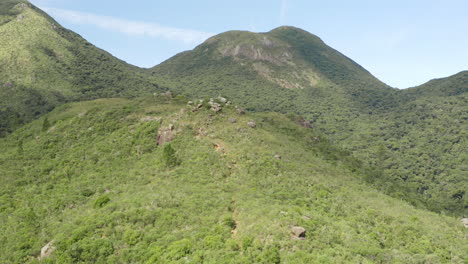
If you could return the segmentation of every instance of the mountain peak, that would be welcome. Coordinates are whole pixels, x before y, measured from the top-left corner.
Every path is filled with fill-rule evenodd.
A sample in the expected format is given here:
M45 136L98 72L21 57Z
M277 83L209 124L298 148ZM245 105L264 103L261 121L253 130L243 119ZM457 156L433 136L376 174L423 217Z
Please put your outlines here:
M342 94L346 94L365 104L375 104L376 97L368 94L385 94L389 92L388 86L381 82L358 64L329 46L318 37L304 30L290 26L281 26L268 32L260 33L245 31L228 31L212 37L193 50L182 53L153 68L152 72L157 75L164 75L168 74L178 78L185 78L188 72L193 72L193 77L217 69L213 76L219 76L219 68L230 74L222 78L230 78L234 76L251 76L266 86L274 86L290 90L312 90L336 94L326 87L333 86ZM206 88L213 91L214 87Z
M313 34L305 30L296 27L290 26L280 26L268 32L267 34L274 36L279 37L290 35L294 35L297 37L307 38L312 39L317 42L317 43L322 45L326 45L322 39L316 35Z

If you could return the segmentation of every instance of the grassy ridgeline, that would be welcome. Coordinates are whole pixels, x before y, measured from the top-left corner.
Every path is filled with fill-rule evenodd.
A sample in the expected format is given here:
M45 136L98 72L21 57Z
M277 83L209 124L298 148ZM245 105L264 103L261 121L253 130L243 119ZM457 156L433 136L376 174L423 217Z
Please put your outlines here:
M134 97L161 91L157 84L140 68L130 65L114 57L110 54L94 46L77 34L62 27L48 15L26 1L14 0L0 2L0 41L2 45L0 49L0 136L4 136L23 124L41 116L57 106L69 101L86 100L107 97Z
M360 262L365 263L413 263L417 262L462 263L467 248L464 238L466 231L457 219L417 209L400 200L386 196L363 183L363 167L347 154L334 148L315 130L302 127L290 118L274 113L239 115L233 107L226 107L219 114L203 108L193 113L182 99L147 98L138 100L108 99L64 105L47 115L47 119L36 120L0 141L0 183L2 187L0 194L1 262L35 263L41 247L52 241L56 249L47 261L51 263L121 262L154 263L310 263ZM158 129L174 125L175 139L164 146L157 146L155 142ZM307 231L305 241L292 238L291 226L303 226ZM256 122L255 129L246 125L251 120Z

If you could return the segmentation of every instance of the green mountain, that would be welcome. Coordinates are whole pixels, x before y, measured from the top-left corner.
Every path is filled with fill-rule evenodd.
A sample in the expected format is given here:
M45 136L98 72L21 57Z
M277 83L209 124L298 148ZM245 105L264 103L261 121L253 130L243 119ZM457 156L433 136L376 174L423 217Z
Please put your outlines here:
M393 89L381 82L355 62L328 46L316 36L297 28L281 27L266 33L231 31L213 37L191 51L184 52L151 69L141 69L114 58L58 24L46 14L24 0L2 0L0 6L0 181L0 263L466 263L466 229L459 220L468 215L467 189L468 71L404 90ZM159 94L169 90L178 96Z
M350 133L350 137L341 141L347 149L352 151L359 158L381 169L383 174L374 182L388 192L411 201L437 212L449 213L462 216L468 214L468 201L466 192L468 185L466 175L468 175L468 155L467 151L468 125L468 72L462 72L453 76L429 82L421 86L400 91L400 104L389 111L377 114L372 119L372 125L355 122L357 134ZM395 186L388 186L391 181Z
M301 126L296 120L277 113L240 114L238 109L219 100L222 111L212 112L206 100L201 107L186 104L187 100L153 97L132 100L120 99L105 99L64 105L42 118L26 125L0 141L0 228L0 262L5 263L37 263L43 247L43 263L345 263L464 263L468 249L465 242L466 230L457 218L440 215L416 208L400 200L385 195L363 182L362 175L368 173L366 167L347 153L336 148L317 130Z
M317 37L300 29L289 27L281 27L266 33L256 33L240 31L230 31L211 38L193 50L179 54L150 70L153 74L173 90L193 96L210 96L225 95L250 111L271 111L299 114L338 145L351 152L357 157L380 172L379 177L368 180L388 193L434 211L463 215L468 214L468 201L465 195L467 168L462 164L467 164L465 147L467 126L466 121L466 98L468 89L467 72L463 72L451 77L432 81L419 87L403 90L393 89L382 83L359 65L337 51L329 47Z
M405 96L420 97L424 96L428 97L439 96L454 96L461 95L468 92L468 71L464 71L446 78L434 79L420 86L404 90L403 92Z
M6 135L19 126L51 110L58 105L69 101L107 97L123 96L128 97L159 91L158 87L141 69L119 60L108 53L97 48L76 34L62 27L46 14L26 1L20 0L2 0L0 7L0 136Z
M349 109L368 107L379 108L391 103L391 99L396 90L388 87L355 62L328 46L316 36L295 27L281 27L266 33L255 33L243 31L230 31L211 38L191 51L181 53L151 69L152 74L162 78L167 77L169 84L173 79L178 81L170 87L177 91L200 95L216 96L220 93L237 99L250 109L259 111L268 110L287 112L298 105L309 111L314 111L307 105L314 104L321 105L320 101L327 100L338 103Z

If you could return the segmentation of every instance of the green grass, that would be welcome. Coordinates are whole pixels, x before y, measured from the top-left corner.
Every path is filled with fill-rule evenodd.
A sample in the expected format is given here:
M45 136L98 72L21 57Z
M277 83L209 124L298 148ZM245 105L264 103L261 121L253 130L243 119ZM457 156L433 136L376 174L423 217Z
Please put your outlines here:
M418 263L423 262L446 263L463 263L467 249L464 239L466 231L458 219L418 209L398 199L388 197L366 184L363 179L366 168L347 153L332 146L320 132L298 126L294 116L289 117L276 113L238 115L233 107L226 107L218 114L204 108L193 113L182 98L170 100L152 97L133 100L119 99L105 99L64 105L47 115L48 131L43 131L45 118L34 121L0 140L0 183L3 187L0 191L1 263L36 263L40 248L52 240L56 249L46 263L208 263ZM158 146L155 141L158 129L173 124L177 135L170 145ZM306 240L292 239L291 226L303 226L307 231ZM253 120L257 123L257 128L249 128L246 123ZM178 161L167 167L167 161L174 158ZM236 123L229 122L228 118L236 118Z

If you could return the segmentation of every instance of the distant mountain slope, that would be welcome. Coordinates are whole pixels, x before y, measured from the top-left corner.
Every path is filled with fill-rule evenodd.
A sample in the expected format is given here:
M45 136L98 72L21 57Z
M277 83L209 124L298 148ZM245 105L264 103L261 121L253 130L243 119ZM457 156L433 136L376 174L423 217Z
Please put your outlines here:
M251 108L258 110L276 110L288 111L295 106L305 107L308 103L318 103L323 97L347 105L351 108L371 107L376 109L390 105L392 101L392 96L396 91L378 80L359 65L327 45L316 36L297 28L284 26L273 30L267 33L255 33L244 31L231 31L223 33L209 39L193 50L179 54L155 67L151 70L153 74L159 77L167 77L169 82L176 77L179 84L174 84L173 88L184 92L202 94L214 96L219 93L242 98L241 102ZM303 97L307 98L304 102L300 101ZM253 98L248 97L254 93Z
M336 263L465 263L467 249L466 230L458 218L439 215L415 208L404 202L384 195L361 181L363 168L355 159L330 145L324 137L314 129L302 127L295 120L276 113L239 114L233 106L228 106L216 113L208 109L207 101L197 112L182 99L169 100L152 97L138 100L106 99L64 105L42 118L24 126L0 141L0 252L0 263L36 263L42 248L48 244L52 252L42 261L48 263ZM170 142L158 146L155 138L163 133Z
M417 98L424 96L454 96L468 93L468 71L463 71L456 74L445 78L435 79L428 82L417 87L406 89L401 92L405 96L411 96Z
M381 179L377 179L380 185L389 192L399 195L409 194L415 203L422 204L434 211L456 214L462 216L468 214L468 118L468 81L466 71L452 76L432 81L417 87L405 90L401 90L399 94L401 102L398 106L389 111L375 115L373 125L364 124L356 120L354 130L359 132L340 142L353 152L359 157L380 168L385 172ZM392 190L386 185L389 181L396 183L400 188Z
M292 27L280 27L266 33L256 33L241 31L231 31L214 36L193 50L181 53L151 69L152 74L176 91L198 96L228 95L235 103L254 111L274 111L299 114L312 123L314 127L326 134L338 145L350 150L364 162L380 170L382 174L379 179L368 179L386 192L438 212L446 212L463 215L468 212L466 189L466 151L467 111L467 71L450 77L432 81L418 87L402 90L392 89L378 80L358 64L325 44L320 38L302 30Z
M117 59L108 53L97 48L76 34L63 28L49 16L26 1L16 0L10 0L1 2L0 11L0 136L9 133L14 128L52 109L56 106L67 101L73 100L121 96L137 96L144 92L151 92L158 91L157 85L138 68Z

